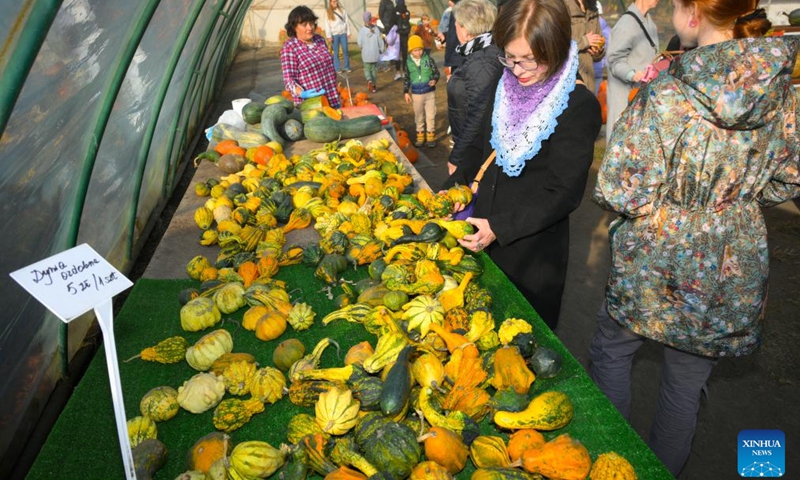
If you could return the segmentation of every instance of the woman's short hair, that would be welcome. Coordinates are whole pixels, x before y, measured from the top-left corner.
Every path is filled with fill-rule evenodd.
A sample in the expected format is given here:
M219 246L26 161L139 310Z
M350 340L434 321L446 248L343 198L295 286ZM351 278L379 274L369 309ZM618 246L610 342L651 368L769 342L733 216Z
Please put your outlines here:
M691 3L696 3L698 9L711 25L719 29L732 29L734 38L748 38L764 36L771 27L771 23L768 19L763 9L757 9L759 0L678 0L685 8Z
M452 12L455 17L457 23L461 25L469 35L476 36L491 31L497 16L497 9L495 5L486 0L461 0L453 6Z
M571 42L571 21L569 12L563 0L515 0L504 5L495 23L493 34L494 40L500 49L504 50L507 44L520 37L525 39L529 45L535 59L547 65L546 78L550 77L560 70L568 58Z
M302 5L294 8L290 13L285 27L286 33L288 37L296 37L296 27L301 24L306 23L312 23L316 24L318 18L309 7Z

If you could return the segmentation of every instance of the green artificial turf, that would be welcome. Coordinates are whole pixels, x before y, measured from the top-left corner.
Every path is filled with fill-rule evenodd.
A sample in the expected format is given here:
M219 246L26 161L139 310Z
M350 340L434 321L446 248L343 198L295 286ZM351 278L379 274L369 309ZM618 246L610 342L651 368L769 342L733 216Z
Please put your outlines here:
M559 390L568 394L575 405L575 417L567 427L555 432L544 432L548 439L567 432L587 447L593 459L603 452L614 451L626 457L634 466L640 478L652 480L673 478L641 439L592 383L581 366L542 322L522 296L492 262L482 254L487 269L479 281L492 292L494 316L498 324L507 317L523 318L532 322L539 344L555 349L564 357L563 369L555 379L537 379L532 386L532 395L549 390ZM104 352L103 348L94 359L54 427L28 475L27 479L123 479L124 475L117 436ZM170 336L183 335L191 344L210 331L185 332L180 328L178 291L196 284L189 280L143 280L138 281L114 324L127 419L139 415L139 401L146 392L155 387L165 385L176 388L196 373L186 362L168 365L146 362L138 359L125 363L121 361ZM338 320L324 327L319 320L334 308L311 268L299 265L280 269L279 277L287 282L292 299L309 303L317 314L317 320L312 329L295 333L290 327L278 340L263 342L237 324L246 308L235 313L221 326L233 334L235 351L252 353L262 366L272 365L272 353L276 345L285 339L295 337L301 340L309 352L321 338L330 337L340 344L340 352L331 345L322 356L322 367L341 366L343 357L349 347L366 339L375 346L376 338L359 325ZM197 415L182 410L171 420L158 424L158 437L169 449L168 462L154 478L172 480L185 470L185 454L195 441L213 430L212 410ZM263 440L276 447L285 442L286 425L290 418L301 411L314 415L313 408L296 407L285 398L253 417L248 424L230 434L234 443L250 440ZM485 433L508 437L507 432L497 432L487 417L480 426ZM366 268L348 272L344 276L352 281L366 277ZM469 462L467 467L457 478L469 479L475 467Z

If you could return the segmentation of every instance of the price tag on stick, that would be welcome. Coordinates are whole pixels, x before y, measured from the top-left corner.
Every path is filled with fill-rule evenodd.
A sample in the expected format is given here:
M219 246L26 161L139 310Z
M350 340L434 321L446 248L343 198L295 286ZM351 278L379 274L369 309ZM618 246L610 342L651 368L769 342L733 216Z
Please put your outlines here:
M11 277L64 322L68 323L93 308L103 335L112 398L120 445L127 480L136 480L134 463L127 428L113 326L113 297L132 286L132 282L123 275L86 243L10 273Z

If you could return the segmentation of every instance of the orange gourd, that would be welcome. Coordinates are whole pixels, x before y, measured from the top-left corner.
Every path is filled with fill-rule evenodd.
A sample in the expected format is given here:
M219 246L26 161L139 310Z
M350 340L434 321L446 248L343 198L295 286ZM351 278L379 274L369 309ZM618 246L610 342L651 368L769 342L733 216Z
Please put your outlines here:
M229 139L225 139L220 141L214 146L214 150L221 155L225 155L231 153L235 149L240 148L236 140Z
M433 461L446 468L450 474L455 475L462 471L465 467L469 453L469 448L464 444L460 435L453 431L443 427L434 426L428 432L417 439L419 442L423 443L425 456L429 460Z
M251 261L246 261L241 263L237 271L237 272L243 279L243 284L245 288L249 287L258 276L258 270L255 262Z
M274 256L268 255L262 255L259 259L256 265L259 277L271 278L277 273L279 269L279 265L278 261Z
M266 166L269 162L270 159L274 156L275 152L270 146L266 145L261 145L256 148L252 158L253 162L257 164Z
M498 390L502 390L510 387L520 394L527 394L531 385L535 379L533 372L528 368L526 361L522 356L516 346L505 346L498 349L494 355L494 373L491 379L491 384Z
M344 365L348 365L355 364L363 366L364 360L374 354L374 349L368 341L363 341L351 347L345 356L344 361Z
M326 480L366 480L368 477L360 472L345 466L340 466L339 468L327 474L324 478Z
M509 437L507 449L511 462L521 459L525 451L532 448L540 448L546 443L546 439L541 433L534 429L522 429L515 432Z
M262 341L269 341L277 338L284 333L287 327L287 323L286 316L277 311L269 311L258 320L255 331L255 336Z
M451 480L454 478L446 468L433 461L428 460L420 463L415 466L407 480Z
M435 333L444 340L445 343L449 352L452 353L462 345L470 343L463 335L448 331L442 327L432 322L429 329Z
M409 161L410 163L415 164L419 157L419 152L408 140L408 144L405 147L401 149L403 153Z
M511 464L518 467L520 463L524 470L530 473L542 475L552 480L583 480L589 475L591 464L591 458L587 449L578 440L574 439L568 434L563 434L537 448L530 448L525 451L520 461Z
M191 448L188 453L186 459L187 467L191 470L195 470L207 473L213 464L219 460L226 457L231 453L232 445L227 434L219 432L212 432L199 439Z

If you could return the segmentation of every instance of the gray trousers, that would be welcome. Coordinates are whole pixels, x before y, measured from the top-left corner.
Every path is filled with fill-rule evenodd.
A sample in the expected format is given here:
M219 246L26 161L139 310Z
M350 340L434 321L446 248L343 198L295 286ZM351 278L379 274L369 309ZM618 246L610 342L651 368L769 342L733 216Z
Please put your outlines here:
M665 345L661 383L656 413L650 431L649 446L674 476L678 475L688 458L695 430L701 395L716 359L687 353ZM626 419L630 419L631 397L631 370L634 354L647 339L618 324L610 317L604 301L598 314L598 326L590 347L591 368L590 375L594 382Z

